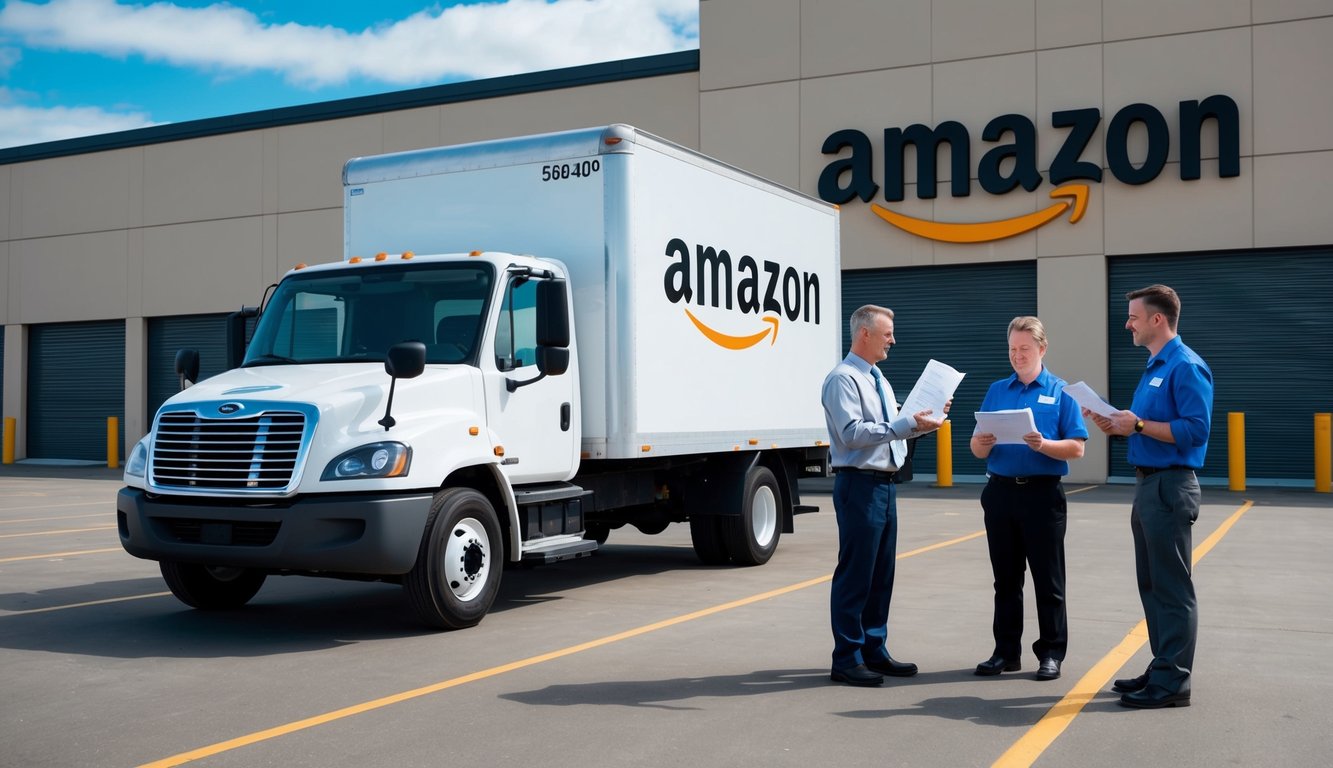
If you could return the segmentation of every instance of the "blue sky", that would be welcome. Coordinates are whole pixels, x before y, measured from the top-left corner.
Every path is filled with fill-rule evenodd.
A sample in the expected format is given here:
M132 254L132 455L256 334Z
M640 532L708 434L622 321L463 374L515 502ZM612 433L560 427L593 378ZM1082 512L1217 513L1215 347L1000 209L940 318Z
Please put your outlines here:
M203 0L5 0L0 8L0 147L11 147L161 124L526 72L698 48L698 0L462 0L432 3L397 0L231 0L222 3Z

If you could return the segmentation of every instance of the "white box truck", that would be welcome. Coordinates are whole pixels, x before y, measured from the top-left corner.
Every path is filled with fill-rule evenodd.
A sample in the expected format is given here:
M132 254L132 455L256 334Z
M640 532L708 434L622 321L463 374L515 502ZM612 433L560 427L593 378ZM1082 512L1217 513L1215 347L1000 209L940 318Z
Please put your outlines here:
M821 380L840 354L838 210L831 206L625 125L613 126L352 159L344 167L345 252L340 260L289 270L263 305L231 316L232 369L183 389L159 409L149 434L130 452L117 505L120 540L131 555L156 561L177 598L198 609L238 607L253 597L269 574L298 574L401 582L423 622L455 629L479 622L495 599L505 562L546 562L589 554L616 528L629 524L650 535L687 521L697 555L706 564L762 565L801 511L797 478L827 473L827 438L819 398ZM197 379L197 356L184 349L176 359L183 380ZM246 316L258 316L248 346L242 336Z

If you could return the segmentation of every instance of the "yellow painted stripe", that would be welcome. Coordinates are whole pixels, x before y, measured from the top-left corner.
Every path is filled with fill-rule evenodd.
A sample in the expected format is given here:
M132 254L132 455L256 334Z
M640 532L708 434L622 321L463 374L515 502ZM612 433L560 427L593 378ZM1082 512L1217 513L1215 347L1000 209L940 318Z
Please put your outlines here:
M1119 644L1093 666L1075 685L1071 691L1058 702L993 764L993 768L1029 768L1081 711L1112 678L1117 671L1148 641L1146 621L1140 621ZM1247 500L1193 551L1192 561L1195 565L1226 535L1243 514L1253 506L1253 502Z
M769 591L661 621L558 650L482 670L448 680L354 705L179 754L143 765L138 768L168 768L317 726L499 675L597 648L726 611L794 592L831 581L832 575L828 574ZM967 541L984 535L984 530L899 554L896 559L902 559Z
M64 552L4 558L0 558L0 564L23 561L52 559L92 554L125 551L120 547L89 550Z
M35 505L27 505L27 504L10 507L0 507L0 511L6 512L20 510L35 509L58 508L85 506L102 506L106 507L110 506L106 500L77 503L66 503ZM110 512L102 513L103 514L110 514ZM1 522L13 522L11 521L0 521Z
M109 604L128 601L169 596L172 592L166 591L164 592L151 593L98 600L72 604L68 604L28 610L16 611L10 614L12 616L45 613L63 610Z
M93 517L102 518L107 517L107 513L88 513L90 514L75 515L53 516L34 518L26 518L7 520L0 520L0 525L39 522L45 522L57 520L77 519ZM19 509L34 509L40 507L20 507ZM52 505L55 506L65 506L63 505ZM5 511L13 511L11 510L2 510Z
M23 537L53 535L94 531L98 531L114 529L117 526L111 525L76 529L60 529L56 530L10 534L0 534L0 539L18 538Z

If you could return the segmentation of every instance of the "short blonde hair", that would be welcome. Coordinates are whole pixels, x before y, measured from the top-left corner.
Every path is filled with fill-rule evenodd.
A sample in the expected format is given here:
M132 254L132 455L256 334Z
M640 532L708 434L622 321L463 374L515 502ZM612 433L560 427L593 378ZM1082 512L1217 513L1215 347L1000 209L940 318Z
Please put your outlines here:
M1022 331L1030 333L1037 344L1043 348L1049 346L1043 323L1036 316L1020 316L1014 318L1009 324L1007 336L1017 331Z

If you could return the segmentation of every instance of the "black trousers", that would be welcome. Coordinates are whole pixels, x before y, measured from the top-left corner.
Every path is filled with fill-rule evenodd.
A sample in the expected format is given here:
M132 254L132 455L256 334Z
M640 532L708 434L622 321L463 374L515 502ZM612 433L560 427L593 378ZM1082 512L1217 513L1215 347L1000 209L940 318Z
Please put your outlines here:
M1065 596L1066 577L1064 548L1067 514L1067 502L1062 484L1057 481L1034 482L1021 485L991 478L981 494L995 592L993 630L995 640L994 653L1008 660L1020 660L1023 628L1024 600L1023 594L1025 566L1031 571L1036 602L1039 636L1031 647L1038 658L1065 659L1068 641Z

